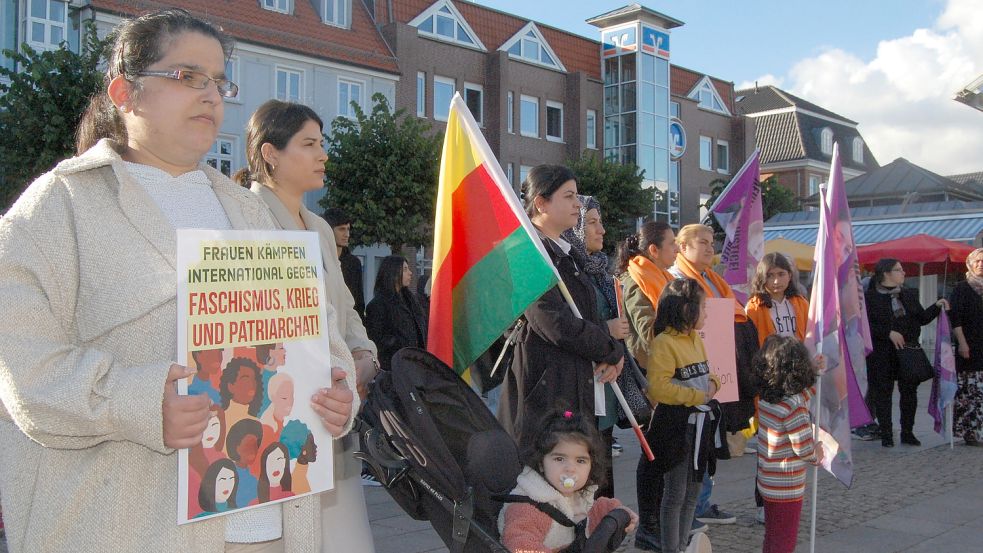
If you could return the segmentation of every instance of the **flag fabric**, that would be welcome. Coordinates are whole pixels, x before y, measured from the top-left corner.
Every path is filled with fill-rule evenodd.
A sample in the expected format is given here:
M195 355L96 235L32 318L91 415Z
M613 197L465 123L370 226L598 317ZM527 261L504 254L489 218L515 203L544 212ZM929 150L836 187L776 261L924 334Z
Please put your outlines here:
M442 153L436 209L432 286L428 340L428 350L466 378L469 366L501 336L529 305L558 282L558 276L536 232L461 96L456 93L450 107Z
M951 326L946 313L942 310L937 320L936 342L934 360L935 374L928 409L929 414L934 418L934 430L940 434L944 434L946 430L946 409L953 403L958 387L955 369L955 359L952 348Z
M750 293L750 285L753 279L757 265L764 253L763 214L761 197L759 153L757 148L721 193L709 210L724 229L726 237L722 248L721 261L725 267L723 277L731 287L741 304L746 304Z
M854 370L865 371L865 356L870 350L869 325L867 320L848 207L846 200L838 145L834 145L829 184L821 190L820 219L814 259L815 263L814 280L807 324L806 344L812 352L824 355L827 366L819 378L821 392L813 403L812 409L821 430L820 435L825 451L823 466L846 486L851 486L854 472L850 444L850 429L858 419L861 425L871 420L859 390Z

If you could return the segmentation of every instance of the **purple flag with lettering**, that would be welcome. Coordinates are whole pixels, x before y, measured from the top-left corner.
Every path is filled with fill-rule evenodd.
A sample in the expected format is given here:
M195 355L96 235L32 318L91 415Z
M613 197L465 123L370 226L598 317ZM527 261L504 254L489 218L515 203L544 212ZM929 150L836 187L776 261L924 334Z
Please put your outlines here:
M855 246L845 193L838 145L834 145L829 185L821 189L820 218L815 251L815 271L807 325L806 345L812 352L822 354L826 361L826 370L820 375L818 401L813 403L812 411L819 423L819 439L825 450L824 467L847 487L852 484L854 470L850 445L850 427L871 421L859 390L854 370L865 371L865 356L870 350L869 326L867 322Z
M935 374L927 412L934 418L934 428L937 433L944 434L946 427L945 413L947 408L954 400L958 386L956 379L955 360L952 348L950 323L944 309L938 317L934 362Z
M763 257L764 243L760 180L759 150L755 150L709 209L724 230L726 235L721 254L721 261L724 265L723 277L732 288L737 299L744 305L748 300L750 283L753 279L759 260Z

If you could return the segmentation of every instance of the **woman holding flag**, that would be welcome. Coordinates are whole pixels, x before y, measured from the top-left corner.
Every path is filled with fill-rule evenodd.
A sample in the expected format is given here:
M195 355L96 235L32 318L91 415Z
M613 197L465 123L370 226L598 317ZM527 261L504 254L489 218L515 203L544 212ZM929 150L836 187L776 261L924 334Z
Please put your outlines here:
M504 383L504 391L498 417L522 448L528 447L537 430L536 425L545 413L561 408L587 415L595 414L595 373L601 383L613 382L620 373L624 360L623 347L611 334L599 311L595 288L582 265L571 254L572 245L562 237L563 232L576 226L582 214L575 177L571 169L556 165L540 165L531 170L521 186L526 210L567 290L568 296L558 287L551 288L523 312L527 322L517 338L513 363ZM572 300L582 317L577 317L567 299Z

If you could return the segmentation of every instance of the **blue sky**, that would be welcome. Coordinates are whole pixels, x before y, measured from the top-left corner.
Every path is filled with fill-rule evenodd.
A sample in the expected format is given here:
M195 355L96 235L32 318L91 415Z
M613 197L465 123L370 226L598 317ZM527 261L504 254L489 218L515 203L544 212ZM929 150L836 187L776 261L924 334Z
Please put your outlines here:
M754 83L773 84L860 123L859 130L880 164L887 164L899 156L943 175L983 171L983 114L953 101L954 94L983 73L983 0L832 0L812 1L746 0L742 2L719 0L659 0L640 3L686 23L672 32L672 63L734 82L739 87ZM584 20L631 3L627 0L537 0L478 0L478 3L597 39L600 33Z

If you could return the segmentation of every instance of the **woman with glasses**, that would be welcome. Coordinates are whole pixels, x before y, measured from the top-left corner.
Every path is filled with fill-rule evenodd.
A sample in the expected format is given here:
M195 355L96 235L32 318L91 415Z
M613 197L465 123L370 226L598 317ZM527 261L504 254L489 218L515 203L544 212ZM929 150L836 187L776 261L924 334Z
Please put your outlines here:
M318 551L321 537L319 500L309 497L185 525L176 524L178 479L176 450L199 444L210 417L208 395L177 396L175 382L195 372L176 363L176 228L271 229L275 227L260 199L201 162L217 135L223 119L223 97L234 96L238 88L224 77L224 68L232 47L229 39L207 23L182 10L162 10L122 23L116 32L103 90L94 97L78 132L78 153L32 183L0 222L0 396L0 482L10 551ZM347 432L356 400L353 361L337 330L334 308L328 307L333 386L308 400L328 431L336 437Z
M896 380L900 394L901 430L900 440L904 444L919 446L921 442L912 434L917 405L917 382L912 382L900 377L898 351L904 348L919 348L919 335L922 327L936 318L942 308L949 309L946 299L941 299L925 310L920 303L917 290L904 287L905 273L899 260L887 258L878 261L865 293L865 298L873 349L866 359L868 374L869 395L874 408L881 435L882 447L894 447L892 420L892 397Z

